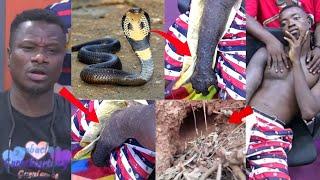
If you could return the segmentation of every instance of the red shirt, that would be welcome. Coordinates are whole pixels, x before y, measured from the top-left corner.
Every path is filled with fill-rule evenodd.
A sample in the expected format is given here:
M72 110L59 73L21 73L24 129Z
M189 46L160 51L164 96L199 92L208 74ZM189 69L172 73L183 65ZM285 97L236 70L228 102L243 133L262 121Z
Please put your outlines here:
M315 10L314 8L315 21L316 23L320 23L320 0L314 0L314 6Z
M279 20L276 16L278 15L281 10L281 7L277 7L276 0L246 0L246 13L252 17L256 17L257 21L267 27L278 28L280 28L280 24ZM309 14L318 22L320 21L320 0L300 0L301 7ZM314 7L316 3L317 7Z

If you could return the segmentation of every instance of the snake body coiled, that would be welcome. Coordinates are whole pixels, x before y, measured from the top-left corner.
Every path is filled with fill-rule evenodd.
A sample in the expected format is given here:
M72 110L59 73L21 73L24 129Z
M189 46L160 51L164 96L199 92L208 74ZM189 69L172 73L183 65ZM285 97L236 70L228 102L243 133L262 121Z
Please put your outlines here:
M133 50L140 60L141 66L141 72L138 74L123 71L120 59L114 54L120 50L121 46L118 40L111 38L100 39L92 41L72 47L72 51L79 51L78 56L79 61L89 65L82 70L80 74L81 79L86 82L92 84L111 84L131 86L136 86L143 85L151 79L154 67L149 41L150 37L150 19L148 14L140 8L132 8L122 17L122 29L127 39Z

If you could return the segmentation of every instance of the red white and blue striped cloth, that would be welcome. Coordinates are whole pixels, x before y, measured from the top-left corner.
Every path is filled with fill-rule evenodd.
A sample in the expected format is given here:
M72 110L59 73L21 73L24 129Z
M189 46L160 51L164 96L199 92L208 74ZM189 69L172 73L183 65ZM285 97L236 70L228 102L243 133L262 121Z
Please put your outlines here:
M165 79L169 81L173 81L177 80L180 76L180 72L182 68L184 60L184 56L177 53L175 48L168 40L166 43L164 55L165 65ZM176 20L173 25L169 26L168 34L176 38L180 41L182 42L186 42L187 40L188 22L188 18L189 20L188 14L181 14Z
M217 59L212 60L217 62L216 64L215 70L220 90L219 94L220 98L225 99L245 100L246 76L245 72L246 70L246 19L242 7L237 12L231 25L218 44L217 51ZM164 70L165 74L165 79L168 83L165 90L166 99L184 99L188 97L192 91L192 87L186 85L187 83L176 89L173 88L176 82L181 76L181 71L184 63L190 63L183 55L178 54L172 44L167 41L164 54L165 66ZM185 14L181 14L176 20L173 25L169 27L168 33L179 40L183 43L187 41L188 23L188 12Z
M72 107L71 126L71 133L72 141L76 142L80 142L81 139L88 128L91 121L86 119L85 113L79 109L78 109L73 106ZM95 100L81 100L85 107L89 109L89 111L97 110L101 101Z
M220 98L225 99L231 98L237 100L245 100L246 95L245 91L246 85L246 22L245 13L241 11L241 7L237 12L235 17L230 27L227 32L223 37L218 44L218 61L216 65L216 71L218 83L219 88L221 89L220 94ZM227 93L221 93L225 91Z
M69 31L71 28L71 12L72 14L71 5L71 1L69 0L63 0L61 1L53 4L45 8L48 9L49 9L55 12L57 16L59 16L63 23L65 27L65 33L68 33L68 29Z
M110 161L113 169L115 173L115 179L123 180L127 180L131 179L136 180L142 180L147 179L153 171L155 166L155 152L152 151L145 148L141 145L134 139L128 139L122 146L113 151L110 157Z
M249 175L249 180L280 180L278 179L286 180L290 179L287 162L287 156L286 152L290 150L292 146L293 133L291 129L285 129L284 124L280 121L254 109L254 114L247 117L246 122L250 121L253 122L253 125L250 132L246 135L250 138L247 151L246 159L251 171Z

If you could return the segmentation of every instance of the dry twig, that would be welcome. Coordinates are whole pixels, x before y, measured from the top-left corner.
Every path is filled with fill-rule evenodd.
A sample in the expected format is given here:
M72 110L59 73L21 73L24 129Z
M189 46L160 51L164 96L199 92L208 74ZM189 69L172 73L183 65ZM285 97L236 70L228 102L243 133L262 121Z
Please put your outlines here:
M197 122L196 116L195 113L194 107L191 105L192 110L194 118L194 121L196 133L198 136Z
M206 106L206 101L203 101L203 106L204 118L205 122L206 132L208 129L207 122L206 109L205 104Z
M230 165L230 169L231 168L233 173L238 179L242 180L246 180L246 176L245 175L239 166L235 165Z
M223 164L219 163L216 177L216 180L221 180L222 169L222 165Z

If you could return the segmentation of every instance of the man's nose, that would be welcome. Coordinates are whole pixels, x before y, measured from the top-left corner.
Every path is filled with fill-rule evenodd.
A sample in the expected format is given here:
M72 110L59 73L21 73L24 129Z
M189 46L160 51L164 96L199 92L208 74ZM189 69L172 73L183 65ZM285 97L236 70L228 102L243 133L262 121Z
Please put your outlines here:
M37 63L41 64L42 63L46 63L48 62L47 58L48 59L47 55L44 53L45 52L41 50L39 51L34 55L31 57L31 61Z
M296 25L295 21L290 20L289 23L289 28L291 28L295 26Z

